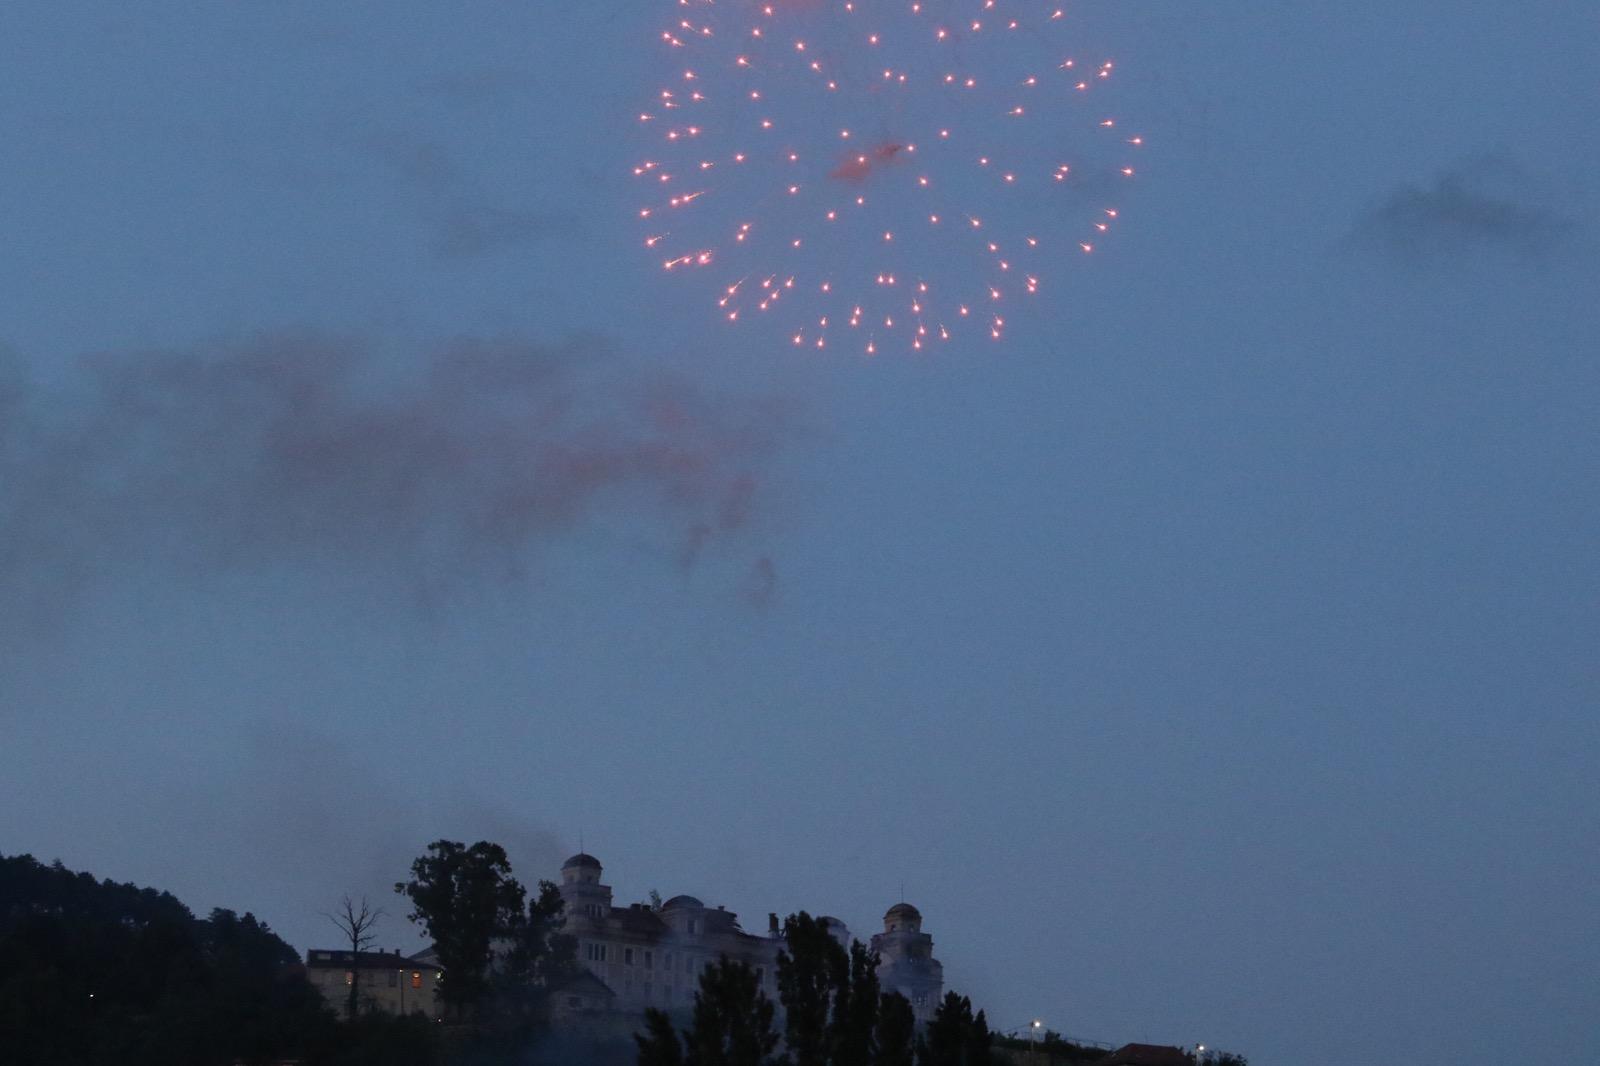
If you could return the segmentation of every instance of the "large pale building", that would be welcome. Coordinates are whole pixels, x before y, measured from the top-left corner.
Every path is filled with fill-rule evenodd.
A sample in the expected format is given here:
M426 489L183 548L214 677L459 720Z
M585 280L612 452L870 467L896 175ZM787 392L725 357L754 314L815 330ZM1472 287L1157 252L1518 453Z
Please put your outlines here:
M783 945L777 914L769 914L766 935L744 932L734 913L683 894L669 898L657 909L643 904L615 907L611 888L602 882L603 865L591 855L579 853L562 864L560 891L565 903L565 931L576 938L579 961L593 980L582 982L569 991L557 1007L567 1011L607 1010L635 1014L649 1007L680 1009L692 1004L700 973L723 957L747 964L757 975L768 998L777 1001L777 956ZM942 992L942 967L932 954L932 937L922 931L920 914L909 904L899 903L884 916L884 931L871 937L871 945L881 956L879 975L884 990L904 993L920 1020L930 1018ZM851 937L843 921L825 918L836 939L848 946Z

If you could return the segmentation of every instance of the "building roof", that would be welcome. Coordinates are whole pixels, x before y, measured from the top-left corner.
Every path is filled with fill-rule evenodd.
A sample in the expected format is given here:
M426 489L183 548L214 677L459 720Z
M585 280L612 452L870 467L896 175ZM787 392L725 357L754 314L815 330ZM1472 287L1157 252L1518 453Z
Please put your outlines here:
M662 910L683 907L704 909L704 903L691 895L677 895L667 900L662 906Z
M580 867L586 867L598 870L602 869L602 865L598 859L586 853L581 852L565 860L562 866L563 870Z
M1096 1062L1095 1066L1193 1066L1192 1059L1178 1047L1140 1044L1127 1044Z
M363 951L355 954L348 950L330 949L312 949L307 951L306 964L311 969L358 969L362 970L437 969L438 963L416 959L397 953Z
M894 917L902 917L920 919L921 917L920 912L911 904L904 902L900 902L891 907L885 914L885 918Z
M640 904L633 904L625 908L612 908L607 916L608 923L618 925L632 932L654 935L664 934L667 930L666 925L657 914L646 905Z

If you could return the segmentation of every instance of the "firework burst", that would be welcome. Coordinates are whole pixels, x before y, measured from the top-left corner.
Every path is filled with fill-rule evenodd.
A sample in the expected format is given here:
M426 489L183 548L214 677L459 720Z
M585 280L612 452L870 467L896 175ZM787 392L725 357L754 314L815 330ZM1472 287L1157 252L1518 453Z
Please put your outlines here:
M767 321L787 343L815 349L848 342L873 355L892 346L914 350L964 337L1003 338L1011 311L1058 283L1069 262L1093 254L1119 221L1116 193L1134 174L1133 155L1144 139L1126 132L1106 107L1116 65L1108 58L1075 53L1070 16L1055 3L1013 0L670 0L671 14L658 39L672 60L670 80L637 116L650 148L632 170L643 192L637 215L644 245L667 273L696 275L709 304L729 324Z

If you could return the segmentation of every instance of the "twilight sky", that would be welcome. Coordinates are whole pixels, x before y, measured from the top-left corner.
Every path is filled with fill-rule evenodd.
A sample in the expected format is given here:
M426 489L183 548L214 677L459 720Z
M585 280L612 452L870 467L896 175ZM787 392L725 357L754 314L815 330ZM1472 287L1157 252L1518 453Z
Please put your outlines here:
M431 838L503 841L526 882L552 875L582 835L624 902L685 890L761 924L768 910L833 912L864 936L903 891L923 912L952 986L972 994L1002 1029L1036 1018L1080 1038L1232 1047L1263 1066L1364 1061L1422 1046L1439 1062L1591 1061L1600 1055L1600 792L1600 185L1600 14L1581 2L1083 3L1070 9L1119 62L1119 108L1150 140L1119 236L1001 344L929 354L797 353L768 334L727 331L639 252L628 166L641 150L631 116L664 67L653 37L671 3L10 1L0 16L0 847L258 914L301 948L334 941L322 912L345 891L381 897ZM392 903L385 947L417 943Z

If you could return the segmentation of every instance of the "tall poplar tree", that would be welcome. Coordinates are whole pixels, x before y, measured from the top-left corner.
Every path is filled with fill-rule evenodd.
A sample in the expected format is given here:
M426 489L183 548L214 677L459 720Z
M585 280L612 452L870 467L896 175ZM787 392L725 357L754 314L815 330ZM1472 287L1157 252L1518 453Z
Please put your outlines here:
M875 1066L914 1066L916 1043L916 1022L913 1009L906 997L898 992L881 994L876 1030Z
M783 928L785 946L776 959L779 997L785 1012L784 1036L786 1051L794 1066L828 1066L831 1059L835 1005L840 989L849 987L849 957L829 931L826 922L803 911L786 919Z

